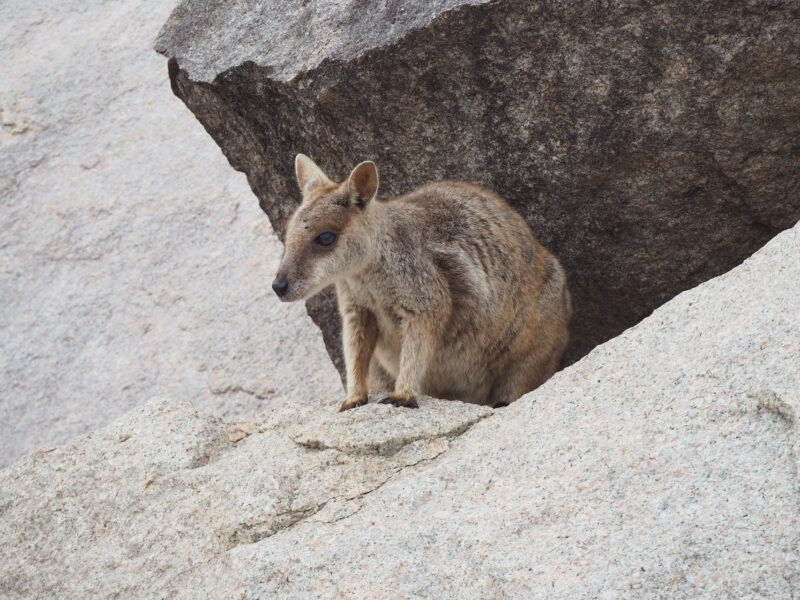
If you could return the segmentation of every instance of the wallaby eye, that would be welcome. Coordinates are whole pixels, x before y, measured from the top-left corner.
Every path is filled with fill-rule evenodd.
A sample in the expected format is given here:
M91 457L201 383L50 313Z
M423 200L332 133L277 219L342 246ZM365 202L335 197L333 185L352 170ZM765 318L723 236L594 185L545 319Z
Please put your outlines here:
M337 236L334 232L326 231L321 233L315 238L314 242L319 245L324 246L330 246L337 240Z

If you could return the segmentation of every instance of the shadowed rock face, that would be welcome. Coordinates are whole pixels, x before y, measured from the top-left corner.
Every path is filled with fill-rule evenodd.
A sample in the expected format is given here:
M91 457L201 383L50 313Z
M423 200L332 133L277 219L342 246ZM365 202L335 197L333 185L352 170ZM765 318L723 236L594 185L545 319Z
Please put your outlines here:
M277 232L281 233L300 198L291 172L294 153L306 152L333 175L343 177L360 159L376 159L382 172L382 195L399 194L431 180L450 178L480 182L502 194L526 218L539 238L561 258L569 273L575 306L570 361L634 324L672 296L733 267L800 216L800 11L798 2L674 2L645 7L633 2L385 2L378 7L334 1L315 3L243 0L233 3L186 0L174 11L155 44L169 59L173 88L215 139L236 169L243 170ZM337 312L330 292L309 302L309 312L321 328L333 360L340 367Z

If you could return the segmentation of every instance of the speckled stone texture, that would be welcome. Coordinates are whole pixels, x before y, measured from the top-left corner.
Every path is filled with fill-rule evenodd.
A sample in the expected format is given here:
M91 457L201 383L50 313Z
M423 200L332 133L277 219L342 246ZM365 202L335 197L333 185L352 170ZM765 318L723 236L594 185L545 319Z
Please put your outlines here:
M253 422L230 423L196 412L188 403L156 398L100 432L79 439L65 448L35 453L0 474L0 594L1 598L54 597L188 597L237 598L242 588L231 562L232 550L270 538L304 520L325 523L343 519L360 509L363 498L403 471L433 459L447 451L451 440L491 413L489 408L453 402L422 400L419 410L411 411L375 404L339 415L333 405L318 413L300 403L286 403Z
M156 394L190 398L196 407L232 418L250 418L277 401L297 400L315 405L343 397L339 379L303 306L280 304L269 286L282 249L243 176L230 168L221 152L172 92L164 74L163 59L151 50L153 38L175 4L174 0L26 0L0 3L0 468L39 447L64 444L75 436L101 427Z
M184 0L166 23L155 45L169 59L173 88L219 144L234 167L244 172L279 236L299 199L292 174L292 156L302 150L339 179L362 158L379 162L383 194L398 194L435 179L464 179L482 183L501 193L523 214L541 240L563 259L576 303L570 361L631 326L674 295L731 268L800 217L800 4L799 0L722 2L709 0L660 3L580 1L476 1L298 2L286 0ZM330 293L311 302L310 311L323 330L329 350L339 366L338 319Z
M506 410L424 399L418 411L373 405L339 414L334 404L318 409L299 403L284 403L255 421L235 424L199 415L185 403L156 399L103 430L58 450L37 453L0 473L0 593L1 597L358 598L792 598L800 588L800 260L800 225L780 235L737 269L676 297L638 325L600 347Z

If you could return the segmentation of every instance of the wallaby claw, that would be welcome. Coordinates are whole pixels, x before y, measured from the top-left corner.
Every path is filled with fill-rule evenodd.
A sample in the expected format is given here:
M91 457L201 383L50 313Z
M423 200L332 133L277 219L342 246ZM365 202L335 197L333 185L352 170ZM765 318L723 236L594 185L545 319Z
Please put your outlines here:
M415 398L412 397L398 396L391 394L386 396L379 401L380 404L389 404L397 407L410 408L414 409L419 408L419 406Z
M368 400L367 396L362 397L349 398L344 401L340 407L338 412L342 412L367 404Z

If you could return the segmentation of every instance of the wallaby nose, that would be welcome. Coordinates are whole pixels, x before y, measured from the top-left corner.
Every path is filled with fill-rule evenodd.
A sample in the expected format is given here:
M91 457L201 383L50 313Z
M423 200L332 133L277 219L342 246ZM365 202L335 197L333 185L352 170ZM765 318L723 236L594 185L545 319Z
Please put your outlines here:
M283 297L287 293L288 289L288 282L284 279L275 279L272 284L272 288L279 297Z

